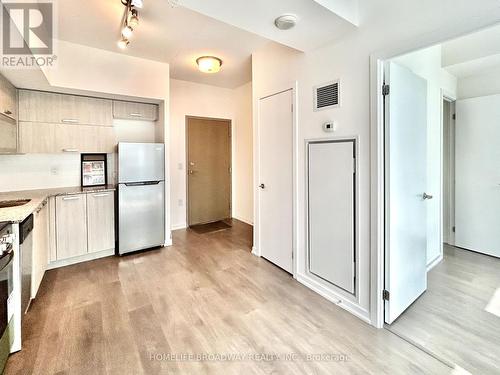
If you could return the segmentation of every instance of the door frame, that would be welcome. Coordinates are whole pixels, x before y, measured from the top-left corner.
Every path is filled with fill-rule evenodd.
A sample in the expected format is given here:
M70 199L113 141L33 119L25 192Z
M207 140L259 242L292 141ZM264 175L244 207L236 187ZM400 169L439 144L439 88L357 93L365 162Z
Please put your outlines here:
M229 209L230 219L233 215L233 201L232 203L233 196L232 192L233 184L233 166L232 168L233 161L232 159L233 155L233 131L232 120L230 119L199 116L185 115L185 167L186 197L186 227L190 227L189 198L189 132L189 128L188 124L191 119L211 121L227 122L229 124L229 128L231 140L229 150L229 165L231 177L229 181L229 193L230 211Z
M409 40L401 40L388 48L374 52L370 56L370 180L370 319L370 323L377 328L384 328L384 302L383 298L385 267L384 263L385 235L385 219L384 215L385 205L385 191L384 178L385 154L384 143L385 136L384 107L382 88L384 80L384 65L386 61L405 54L434 46L496 25L496 21L481 24L479 22L471 24L467 31L461 33L451 30L444 32L440 30Z
M445 157L444 152L444 131L445 133L444 124L444 101L448 102L450 105L450 130L453 134L453 147L455 140L455 121L452 117L455 110L455 103L457 99L454 95L442 89L441 90L441 135L442 139L441 166L441 189L443 198L441 201L441 250L440 259L434 264L429 267L429 269L443 259L444 253L444 243L445 231L449 229L448 240L452 239L454 244L454 234L452 231L451 227L449 228L444 228L444 220L445 214L449 215L451 212L445 213L444 200L445 196L444 192L445 186L444 182L445 178L444 161ZM453 198L454 200L455 194L454 180L455 178L455 168L453 168L453 173L448 176L451 178L450 184L452 184ZM454 212L455 202L451 200L450 205L454 207L449 210ZM455 161L455 157L453 157L453 162Z
M298 259L297 255L298 233L297 223L298 209L298 196L297 192L299 171L298 170L298 94L298 81L291 81L254 95L253 105L254 121L254 132L253 136L254 152L254 225L252 254L261 258L260 233L260 199L259 188L261 152L259 137L260 135L260 100L288 91L292 91L292 189L292 210L293 214L292 221L292 271L293 278L297 279L297 269Z

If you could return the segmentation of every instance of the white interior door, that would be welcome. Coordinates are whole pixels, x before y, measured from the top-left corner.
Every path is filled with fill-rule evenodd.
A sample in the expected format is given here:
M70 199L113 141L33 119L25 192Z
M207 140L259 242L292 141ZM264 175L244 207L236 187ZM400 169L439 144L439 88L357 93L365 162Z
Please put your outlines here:
M407 69L391 62L386 65L385 81L390 87L390 93L385 98L386 144L386 164L385 168L386 182L386 205L385 288L389 293L389 298L385 303L385 323L391 323L403 312L425 291L427 286L426 255L427 232L426 219L426 205L424 195L426 190L427 158L427 81Z
M500 223L500 94L482 97L460 100L456 102L456 168L455 177L456 181L455 234L455 245L464 248L494 256L500 257L500 237L499 233Z
M293 116L292 107L293 93L291 89L259 100L259 188L258 200L259 208L258 234L260 255L288 272L293 273L292 257L293 251Z

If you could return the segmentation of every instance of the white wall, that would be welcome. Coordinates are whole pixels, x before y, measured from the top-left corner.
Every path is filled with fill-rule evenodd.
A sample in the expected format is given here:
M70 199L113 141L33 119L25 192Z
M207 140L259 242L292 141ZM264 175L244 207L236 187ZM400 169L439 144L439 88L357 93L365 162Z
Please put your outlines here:
M259 97L276 90L293 81L298 81L297 202L298 206L297 229L297 279L333 301L343 300L341 305L367 321L373 321L376 311L370 304L370 213L370 70L369 61L371 53L398 48L404 52L438 42L445 38L454 37L500 20L500 9L496 0L486 0L479 3L465 0L419 1L402 0L360 1L360 26L357 31L345 37L341 42L304 54L270 43L253 54L254 127L257 132L256 104ZM358 226L357 245L360 250L357 265L358 275L358 295L354 297L306 274L305 201L305 176L304 139L332 136L322 132L321 125L325 120L335 120L339 126L334 136L357 136L359 140L359 193L357 210ZM342 104L340 108L317 112L313 112L312 87L317 84L330 81L337 78L341 78L341 96Z
M458 83L458 88L457 93L458 99L462 99L499 94L500 92L500 67L497 68L489 69L475 75L459 78Z
M26 155L0 155L0 192L11 191L79 186L80 184L80 154L28 154Z
M427 207L427 264L430 265L441 257L443 249L442 221L442 185L443 175L442 160L443 148L442 125L442 91L455 98L457 87L457 79L441 67L442 55L441 45L431 47L393 59L397 63L406 67L427 81L427 193L433 195L434 198L426 203Z
M253 128L252 105L252 84L249 83L234 90L234 106L235 110L234 117L233 142L234 143L233 152L233 217L250 224L253 224L253 193L254 189L253 176Z
M251 161L252 138L247 135L252 132L251 107L251 85L247 84L234 90L179 80L171 80L170 104L171 166L171 191L172 225L173 229L186 227L186 149L185 126L186 116L192 116L228 119L232 121L233 143L232 147L233 159L233 192L233 217L252 223L252 207L250 178L252 167Z

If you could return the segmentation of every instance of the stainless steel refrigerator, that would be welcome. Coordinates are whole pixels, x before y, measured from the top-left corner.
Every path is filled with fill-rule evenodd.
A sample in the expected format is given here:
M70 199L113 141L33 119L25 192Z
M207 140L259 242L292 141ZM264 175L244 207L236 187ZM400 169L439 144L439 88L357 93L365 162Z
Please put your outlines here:
M164 179L165 163L165 149L163 144L153 143L118 143L118 227L118 251L120 255L131 252L164 245L165 241L165 183Z

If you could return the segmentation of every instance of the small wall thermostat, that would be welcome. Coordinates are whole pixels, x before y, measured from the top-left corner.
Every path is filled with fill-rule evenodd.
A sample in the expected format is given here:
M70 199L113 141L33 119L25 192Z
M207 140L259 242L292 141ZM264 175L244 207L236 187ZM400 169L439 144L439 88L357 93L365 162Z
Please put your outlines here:
M327 122L323 124L323 128L324 132L334 132L336 130L336 126L335 126L334 122Z

